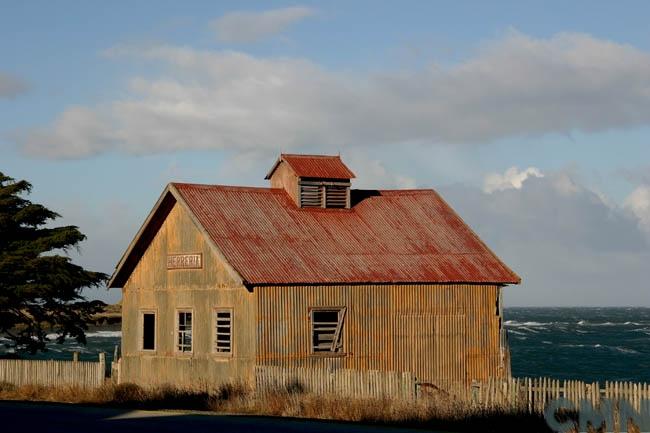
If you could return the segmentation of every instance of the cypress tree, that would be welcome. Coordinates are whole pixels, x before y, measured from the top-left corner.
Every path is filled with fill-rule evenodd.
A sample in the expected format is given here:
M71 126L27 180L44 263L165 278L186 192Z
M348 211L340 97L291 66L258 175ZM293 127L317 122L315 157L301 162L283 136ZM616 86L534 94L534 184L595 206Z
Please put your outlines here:
M34 353L46 350L47 334L53 333L57 342L62 343L67 338L73 338L82 345L86 343L85 332L88 320L105 306L101 301L89 301L82 294L82 288L102 286L108 277L102 273L89 271L73 263L67 253L73 248L78 250L79 244L87 237L75 226L51 227L51 222L61 216L41 205L33 203L23 197L31 192L32 185L24 180L16 181L0 172L0 333L9 343L4 344L20 352Z

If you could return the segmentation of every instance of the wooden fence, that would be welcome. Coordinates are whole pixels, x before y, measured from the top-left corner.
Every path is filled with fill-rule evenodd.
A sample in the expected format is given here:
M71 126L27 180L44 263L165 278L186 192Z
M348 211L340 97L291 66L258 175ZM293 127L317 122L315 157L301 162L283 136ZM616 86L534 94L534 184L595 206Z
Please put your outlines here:
M638 410L643 400L650 400L650 384L644 383L622 382L613 382L607 381L601 386L600 382L589 383L572 380L556 380L548 378L513 378L511 379L496 379L481 383L473 383L470 387L462 384L444 390L451 396L467 403L487 408L499 408L521 410L533 413L542 413L549 402L562 398L570 402L577 408L586 401L593 407L600 405L602 398L614 401L626 400L632 407Z
M324 394L332 394L370 398L378 398L389 397L405 399L415 399L417 390L417 382L415 377L412 373L404 372L364 370L338 369L332 370L309 368L290 368L271 366L255 366L255 373L256 388L261 392L274 389L298 388L308 392Z
M28 385L57 386L75 386L87 388L99 387L104 383L105 373L105 354L100 352L98 362L78 361L76 354L74 359L69 361L63 360L20 360L6 359L0 360L0 382L10 383L17 386Z
M626 400L633 408L639 410L643 401L650 401L650 384L642 383L606 381L602 384L598 382L590 383L572 380L558 380L547 378L524 378L492 379L485 382L475 382L470 385L460 383L439 388L431 384L419 383L412 373L404 372L340 369L331 370L310 368L290 368L270 366L255 366L255 380L257 389L261 391L282 388L298 388L308 392L327 393L367 398L381 398L386 397L404 399L424 398L432 394L441 394L475 407L523 411L533 413L542 413L550 402L554 400L563 399L578 408L586 402L593 407L599 406L603 398L612 401Z

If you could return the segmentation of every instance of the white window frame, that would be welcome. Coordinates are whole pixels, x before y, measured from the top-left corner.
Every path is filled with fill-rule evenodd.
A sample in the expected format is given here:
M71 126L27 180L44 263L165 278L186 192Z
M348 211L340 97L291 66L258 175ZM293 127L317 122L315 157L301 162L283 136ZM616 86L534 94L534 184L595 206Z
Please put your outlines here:
M179 354L192 354L194 347L194 339L193 330L195 321L195 317L194 312L192 308L176 308L175 326L174 343L175 352ZM190 345L189 350L183 350L179 341L179 338L182 332L187 334L187 330L181 331L180 326L180 313L187 313L191 314L191 322L189 331L190 337Z
M234 309L231 307L218 307L213 309L213 320L212 327L213 331L212 334L213 338L212 343L212 352L216 355L222 357L232 357L234 352L234 334L235 330L234 323ZM218 351L217 341L219 335L218 330L217 321L218 323L218 313L222 313L224 312L229 313L230 317L230 336L229 341L230 349L228 352Z

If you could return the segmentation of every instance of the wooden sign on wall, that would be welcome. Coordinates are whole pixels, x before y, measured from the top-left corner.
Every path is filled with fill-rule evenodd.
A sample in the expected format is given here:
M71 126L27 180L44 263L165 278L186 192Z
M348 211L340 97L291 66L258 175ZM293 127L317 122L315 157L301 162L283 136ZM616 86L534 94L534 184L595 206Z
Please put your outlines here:
M167 270L180 269L202 269L202 253L194 253L192 254L168 254L167 259Z

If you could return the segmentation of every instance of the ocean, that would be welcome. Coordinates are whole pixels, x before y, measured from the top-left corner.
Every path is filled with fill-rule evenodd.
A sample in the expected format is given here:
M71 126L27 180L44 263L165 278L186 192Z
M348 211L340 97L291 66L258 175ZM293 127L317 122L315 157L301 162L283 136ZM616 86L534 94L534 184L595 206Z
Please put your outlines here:
M602 382L606 380L650 382L650 308L518 308L505 308L504 316L505 326L508 331L511 353L512 374L516 377L547 377ZM115 346L119 345L121 333L118 326L89 329L87 336L88 344L84 347L71 340L63 344L48 343L48 352L29 357L40 359L71 359L73 351L79 351L81 360L96 360L100 351L106 352L108 366L112 358ZM0 346L0 353L7 350Z
M622 381L650 382L650 308L507 308L504 313L510 343L512 372L514 377L530 377L541 376L559 379L574 379L588 382L609 380Z

